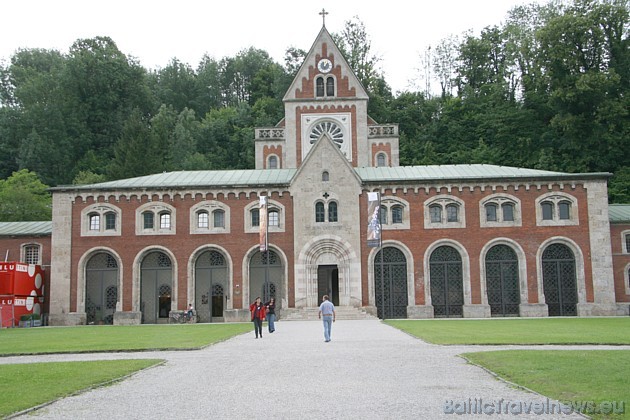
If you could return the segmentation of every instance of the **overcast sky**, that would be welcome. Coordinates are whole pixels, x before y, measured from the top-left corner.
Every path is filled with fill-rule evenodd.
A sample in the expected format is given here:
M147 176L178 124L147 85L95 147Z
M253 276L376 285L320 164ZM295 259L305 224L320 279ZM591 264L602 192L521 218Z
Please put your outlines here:
M123 53L136 57L145 68L165 67L173 56L195 68L205 53L217 59L234 55L250 46L267 51L275 61L284 64L284 52L290 46L309 50L322 25L322 19L319 13L323 8L327 11L326 26L331 33L343 31L345 22L356 16L364 23L372 44L372 52L383 59L381 64L386 80L394 91L404 90L418 74L421 55L429 45L435 45L442 39L471 29L477 34L486 26L498 25L505 20L508 11L517 5L530 4L535 0L387 0L321 0L317 3L292 0L265 1L241 0L208 0L204 1L182 0L5 0L0 7L3 16L0 26L0 59L6 63L17 48L35 48L56 49L65 53L76 39L100 36L110 36Z

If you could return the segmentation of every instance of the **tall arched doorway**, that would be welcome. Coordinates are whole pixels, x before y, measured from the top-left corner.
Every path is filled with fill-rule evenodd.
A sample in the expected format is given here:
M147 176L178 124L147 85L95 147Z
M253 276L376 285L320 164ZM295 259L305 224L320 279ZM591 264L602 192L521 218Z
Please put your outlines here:
M197 259L195 266L195 302L194 306L196 310L198 322L204 322L223 321L223 312L226 307L226 301L227 297L225 293L228 289L228 269L225 257L218 251L213 250L203 252Z
M461 257L457 250L449 246L440 246L433 251L430 257L430 287L431 299L435 317L462 317L464 300L463 293L463 271Z
M576 316L578 299L577 286L575 257L570 248L563 244L556 243L548 246L542 254L543 290L548 310L549 316Z
M486 255L485 262L486 284L488 301L491 311L491 316L503 317L508 316L519 316L520 294L518 263L517 256L513 249L506 245L496 245L491 248Z
M407 262L405 256L399 249L392 247L386 247L378 252L374 260L375 290L375 299L377 310L377 316L382 319L403 318L407 318L408 293L407 292Z
M276 303L276 310L281 309L284 296L282 295L283 287L283 268L281 260L275 252L270 250L262 253L258 251L252 257L250 261L249 283L249 288L250 302L259 296L264 303L274 296Z
M150 323L167 322L171 308L173 280L172 265L170 258L164 253L160 251L155 251L148 254L144 259L141 265L141 292L140 290L141 301L142 323Z
M118 280L119 276L117 260L110 254L105 252L99 252L91 257L87 263L85 276L86 280L85 291L86 289L85 306L87 324L113 324L113 317L118 299Z

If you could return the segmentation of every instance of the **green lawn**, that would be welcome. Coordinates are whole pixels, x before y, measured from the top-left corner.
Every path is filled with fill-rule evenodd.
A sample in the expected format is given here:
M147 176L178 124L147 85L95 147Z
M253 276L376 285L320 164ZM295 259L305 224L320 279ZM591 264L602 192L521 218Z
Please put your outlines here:
M0 355L56 353L99 352L106 351L134 351L153 350L194 349L206 346L252 330L251 323L227 323L223 324L144 325L132 326L97 326L24 328L0 329Z
M593 402L592 408L608 409L609 415L587 410L586 414L598 419L619 418L630 419L630 390L628 386L630 375L630 350L508 350L502 351L468 353L461 355L472 362L482 366L509 381L525 387L551 398L569 404L569 402ZM532 396L531 401L535 402L544 401L542 397Z
M59 398L71 395L82 390L109 383L118 379L123 378L134 372L162 362L162 360L154 359L133 360L43 363L0 365L0 419L10 414L43 404Z
M613 318L545 318L525 319L521 318L505 319L472 320L460 319L406 320L387 320L386 323L400 329L425 341L437 344L482 344L486 345L495 344L571 344L630 344L630 317L615 317Z

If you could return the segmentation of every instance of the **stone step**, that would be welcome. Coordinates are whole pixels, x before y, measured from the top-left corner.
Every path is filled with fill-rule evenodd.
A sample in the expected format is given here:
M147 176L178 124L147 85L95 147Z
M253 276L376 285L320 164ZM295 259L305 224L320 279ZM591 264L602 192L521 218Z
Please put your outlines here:
M318 320L319 308L315 307L309 307L307 308L287 308L282 310L281 320L288 321L297 320L295 321L314 320ZM335 311L337 320L366 320L371 319L373 320L378 319L363 309L350 306L336 306Z

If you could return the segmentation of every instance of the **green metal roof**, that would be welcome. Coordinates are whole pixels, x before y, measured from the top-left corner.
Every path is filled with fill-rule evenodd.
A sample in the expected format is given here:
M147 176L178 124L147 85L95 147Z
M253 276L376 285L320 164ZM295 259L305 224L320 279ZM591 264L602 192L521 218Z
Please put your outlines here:
M276 185L290 184L289 183L297 169L278 169L274 170L228 170L206 171L187 171L167 172L139 177L94 184L63 186L51 188L52 191L59 190L109 190L132 189L151 189L209 187L234 187Z
M611 223L630 223L630 204L610 204L609 207L609 219Z
M52 235L52 221L34 221L32 222L0 222L0 236L24 236L47 235Z
M157 189L184 188L228 188L289 185L297 169L261 169L255 170L180 171L162 173L139 177L94 184L51 187L51 191L72 190L78 191L91 190ZM537 180L593 178L608 178L611 173L596 173L576 174L484 164L471 164L469 165L443 165L355 168L356 172L363 182L398 183L448 181L499 180L512 180L516 179Z
M382 167L368 167L356 168L357 173L364 182L388 182L425 181L468 180L487 180L538 179L550 179L607 178L613 174L607 173L598 173L576 174L504 166L481 164L461 165L438 165L416 166Z

